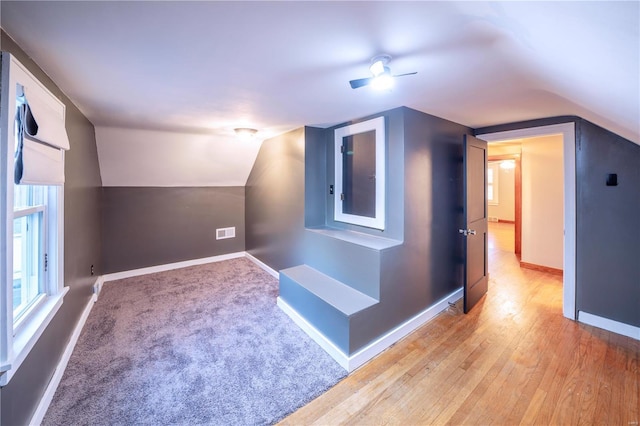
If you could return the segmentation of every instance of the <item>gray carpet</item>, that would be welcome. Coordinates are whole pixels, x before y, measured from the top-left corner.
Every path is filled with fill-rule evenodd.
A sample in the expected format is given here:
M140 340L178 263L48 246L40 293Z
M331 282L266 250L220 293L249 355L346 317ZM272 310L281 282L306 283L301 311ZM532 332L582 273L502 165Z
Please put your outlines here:
M106 283L88 319L43 422L47 425L142 425L190 424L241 425L270 424L276 422L322 393L346 376L346 372L277 307L278 282L247 259L242 258Z

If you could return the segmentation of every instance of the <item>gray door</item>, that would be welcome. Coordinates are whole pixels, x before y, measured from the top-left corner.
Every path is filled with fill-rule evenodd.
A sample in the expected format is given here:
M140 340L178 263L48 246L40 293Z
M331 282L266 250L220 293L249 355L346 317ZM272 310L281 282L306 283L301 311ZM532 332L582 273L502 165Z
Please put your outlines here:
M474 305L478 303L487 291L488 285L487 238L487 198L486 193L487 187L486 183L487 167L487 142L471 136L466 135L464 141L464 214L465 228L458 230L464 241L464 254L465 258L464 275L464 313L469 312Z

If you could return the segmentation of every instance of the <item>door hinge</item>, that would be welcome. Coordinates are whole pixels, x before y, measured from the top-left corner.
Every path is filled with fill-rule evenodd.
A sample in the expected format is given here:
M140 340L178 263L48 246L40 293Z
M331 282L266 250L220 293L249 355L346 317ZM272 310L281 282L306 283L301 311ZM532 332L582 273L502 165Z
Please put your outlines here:
M345 194L343 193L341 193L340 196L341 201L344 201L345 199Z
M44 271L47 272L48 268L48 255L46 252L44 255Z
M343 155L346 151L346 149L344 145L341 145L340 150L340 151Z

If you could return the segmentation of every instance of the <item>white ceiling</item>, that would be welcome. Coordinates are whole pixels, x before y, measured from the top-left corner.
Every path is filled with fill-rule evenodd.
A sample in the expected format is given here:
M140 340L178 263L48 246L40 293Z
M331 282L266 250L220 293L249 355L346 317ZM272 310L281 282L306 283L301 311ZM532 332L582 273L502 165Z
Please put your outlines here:
M1 26L46 72L96 126L207 134L227 139L235 127L248 126L258 128L263 139L303 125L326 126L404 105L472 127L559 115L578 115L640 144L640 2L332 2L168 2L15 2L1 1ZM400 78L392 92L376 93L370 88L350 89L348 80L369 76L369 59L380 52L392 55L391 68L395 74L418 71L417 75Z

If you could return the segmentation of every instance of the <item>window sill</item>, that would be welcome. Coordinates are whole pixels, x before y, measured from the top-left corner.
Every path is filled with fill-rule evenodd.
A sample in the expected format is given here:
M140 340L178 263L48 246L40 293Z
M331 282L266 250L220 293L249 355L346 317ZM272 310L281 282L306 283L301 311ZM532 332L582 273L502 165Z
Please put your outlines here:
M13 357L7 364L0 366L0 370L7 370L0 374L0 386L4 386L8 383L32 349L63 303L63 298L70 288L64 287L60 293L54 296L47 297L35 311L24 322L17 331L13 338Z

